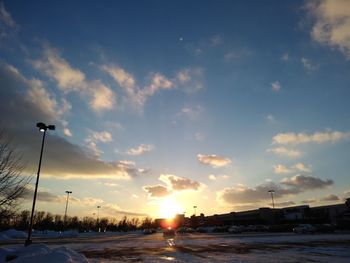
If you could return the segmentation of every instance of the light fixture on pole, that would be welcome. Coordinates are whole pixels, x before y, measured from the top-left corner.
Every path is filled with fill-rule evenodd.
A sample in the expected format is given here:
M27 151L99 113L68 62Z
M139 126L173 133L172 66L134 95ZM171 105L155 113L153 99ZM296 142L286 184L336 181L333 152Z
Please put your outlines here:
M275 192L275 190L271 190L267 191L271 194L272 204L273 210L275 208L274 205L274 197L273 196Z
M38 186L40 174L42 158L44 147L46 131L49 129L50 130L55 130L55 125L47 125L41 122L39 123L37 123L36 126L39 130L39 131L43 133L41 149L39 162L37 174L36 183L34 193L32 209L31 214L30 223L28 232L28 236L25 242L25 246L27 246L31 244L32 242L31 237L33 225L33 219L35 208L36 199Z
M98 211L97 216L97 223L99 223L99 210L101 207L102 206L97 206Z
M72 194L72 191L65 191L66 194L67 192L67 197L65 210L64 221L64 227L66 224L67 212L69 197L69 195Z

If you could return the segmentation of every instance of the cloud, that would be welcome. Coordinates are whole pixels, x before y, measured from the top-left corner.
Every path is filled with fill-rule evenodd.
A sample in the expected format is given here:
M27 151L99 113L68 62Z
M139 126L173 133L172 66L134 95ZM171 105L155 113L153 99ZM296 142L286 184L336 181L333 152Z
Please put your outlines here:
M8 37L12 35L18 31L19 29L19 25L15 22L10 13L6 10L4 5L3 2L0 2L0 39Z
M84 198L79 202L82 204L86 206L92 206L94 207L100 204L104 203L104 201L102 199L90 197L86 197Z
M42 81L34 78L33 79L29 79L22 75L20 71L12 65L0 63L0 86L7 87L7 89L0 89L1 99L0 109L3 114L2 119L3 123L11 123L15 120L19 119L23 124L28 123L29 120L38 120L39 116L44 121L54 122L67 128L68 122L64 119L64 115L70 111L70 105L66 100L62 99L60 104L56 97L46 89ZM3 115L8 112L12 115Z
M303 163L299 162L292 166L292 170L293 169L296 171L307 172L311 172L311 169L309 165L309 167L307 166Z
M127 150L127 154L134 156L136 156L144 154L144 153L152 151L154 148L154 146L149 144L143 144L139 145L139 146L135 148L129 148L131 149Z
M295 205L296 203L292 201L287 201L283 202L280 202L274 203L275 207L286 207Z
M217 46L221 44L222 42L222 37L219 35L215 35L211 37L210 41L212 46Z
M204 141L205 139L205 135L203 133L199 132L198 132L196 133L195 134L195 140L198 141Z
M106 72L117 82L119 86L125 90L129 95L133 96L138 92L137 90L136 81L134 77L129 73L120 67L116 65L112 65L108 66L107 65L103 65L102 67L101 65L101 69Z
M198 154L197 157L198 161L203 164L211 166L215 168L219 167L223 167L227 166L231 164L231 160L228 158L227 158L217 155Z
M88 137L84 140L87 142L88 149L89 147L97 158L98 157L104 152L100 150L99 150L97 146L97 143L107 143L113 141L111 133L110 133L106 131L97 132L95 131L90 131L90 133Z
M340 199L337 195L333 194L330 194L320 199L320 201L324 201L328 202L335 201L339 201Z
M252 188L243 185L239 185L236 187L229 187L222 190L217 193L217 198L219 202L226 204L234 205L247 204L252 204L256 205L262 201L270 200L270 195L268 191L274 188L275 192L274 196L277 198L280 198L285 196L292 195L299 193L299 190L295 188L284 188L279 185L272 182L267 182L269 183L264 183Z
M266 120L270 122L270 123L274 123L276 120L274 116L272 115L267 115L266 118Z
M159 180L167 184L171 190L175 191L194 190L198 190L201 188L201 184L199 182L191 180L191 179L168 174L161 174L159 178Z
M142 110L144 105L148 98L152 96L157 92L161 90L170 90L176 88L180 88L188 92L192 93L203 88L202 81L202 69L198 68L185 68L178 71L173 78L169 78L159 72L154 73L150 75L149 83L144 85L138 85L135 77L120 66L113 64L105 65L100 66L100 69L111 77L124 92L126 96L124 99L126 104L131 104L136 110Z
M290 178L284 178L281 182L281 184L288 186L295 187L301 190L302 190L323 189L331 185L333 185L333 180L329 179L323 180L319 178L300 174L301 175L297 175Z
M1 120L2 124L7 123L5 129L12 137L17 149L22 153L23 160L27 165L24 173L32 174L36 171L38 162L36 154L40 145L42 136L34 125L39 121L49 124L57 124L57 130L48 132L46 139L44 157L41 172L42 176L51 176L59 179L74 178L99 178L128 179L142 174L137 166L130 164L126 164L117 160L108 162L100 160L92 154L88 149L72 143L57 135L65 127L59 112L61 107L58 102L46 102L46 105L57 105L56 110L44 109L37 102L26 94L33 89L33 82L23 77L17 69L5 64L0 64L0 87L8 87L0 89L0 104ZM53 100L56 98L49 93L41 91L35 91L41 94L43 100ZM90 134L95 142L107 141L111 138L107 135L101 137ZM39 86L39 90L44 86Z
M200 68L186 68L179 70L176 75L174 82L175 86L179 87L188 93L194 93L202 89L203 89L203 70Z
M145 213L133 212L134 211L124 210L120 209L118 205L112 204L107 203L102 206L101 209L103 213L106 213L113 216L119 215L123 216L138 217L148 217L149 215Z
M52 79L56 81L60 89L64 92L77 91L81 91L82 89L86 89L86 85L85 74L78 69L71 67L67 61L61 58L57 50L52 48L46 47L44 50L44 56L42 60L37 60L33 62L34 67L43 72Z
M150 186L144 186L143 188L148 194L150 198L157 198L166 196L170 194L171 193L166 186L160 185Z
M212 174L208 176L209 180L215 181L221 179L226 179L230 178L226 175L217 176Z
M179 113L176 115L181 116L186 116L190 118L190 119L194 119L198 118L198 117L204 110L204 108L202 106L198 105L195 107L183 107Z
M236 47L228 51L224 54L224 59L227 63L228 62L234 61L243 57L246 57L251 55L252 53L253 52L246 48L240 48Z
M309 143L311 142L321 144L321 143L330 142L336 142L340 140L350 139L350 132L332 131L327 131L325 132L316 132L312 134L302 133L295 133L291 132L287 133L280 133L274 136L272 140L274 144L280 144L284 145L291 144L300 144Z
M289 59L289 54L288 53L284 53L281 57L281 60L284 61L288 61Z
M311 62L312 61L306 58L302 57L301 60L301 62L306 70L309 72L313 72L312 71L318 70L319 66L320 65L314 64Z
M292 150L285 147L275 147L277 148L267 149L268 152L272 152L279 155L283 155L287 156L291 158L297 158L302 156L303 154L303 153L297 150Z
M71 132L68 128L64 128L63 131L65 136L70 137L72 137L73 136Z
M274 81L276 82L271 83L271 90L275 92L279 92L281 89L281 85L279 81Z
M314 23L311 34L312 38L316 41L320 43L331 47L340 50L344 54L347 59L350 59L350 30L349 32L350 24L350 5L349 1L345 0L340 0L336 1L332 0L323 0L319 1L309 1L307 7L308 10L314 19Z
M285 174L293 172L285 166L280 164L275 166L274 167L274 172L277 174Z
M319 189L323 189L333 184L333 181L329 179L325 180L311 176L297 175L290 178L284 178L279 184L272 182L267 182L260 184L255 187L250 187L243 185L238 185L235 187L231 187L225 188L217 193L217 199L220 203L232 205L253 205L258 206L260 202L268 200L271 198L268 191L272 189L275 190L274 196L276 199L288 196L293 195L299 194L307 191Z
M55 49L48 46L44 48L42 59L31 61L34 67L56 82L59 89L65 94L72 92L77 92L84 97L88 98L90 107L97 112L113 109L116 99L115 93L100 80L96 80L88 81L84 73L80 70L71 66L65 59L61 57L60 53Z
M57 195L50 192L42 188L38 188L36 201L37 200L38 201L52 203L61 203L65 201L65 197L62 195ZM30 185L29 184L26 188L24 193L22 197L20 198L28 201L32 201L34 196L34 187Z
M309 199L301 201L301 203L306 204L310 204L318 202L317 199Z
M91 99L89 104L93 110L97 111L101 111L113 109L116 99L114 94L112 90L108 87L99 81L95 81L91 83Z
M285 166L280 164L275 166L274 167L274 172L278 174L284 174L296 172L311 172L311 168L306 166L304 163L299 162L290 167L289 168Z

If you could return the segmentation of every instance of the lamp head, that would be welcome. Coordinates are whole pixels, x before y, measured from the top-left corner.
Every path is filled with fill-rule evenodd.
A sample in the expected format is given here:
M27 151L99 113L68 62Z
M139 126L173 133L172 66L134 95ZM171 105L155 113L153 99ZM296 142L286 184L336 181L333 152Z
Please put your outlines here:
M44 123L40 122L36 124L36 127L40 129L39 130L42 132L45 132L47 129L47 127Z
M271 190L267 191L270 193L275 193L275 190Z

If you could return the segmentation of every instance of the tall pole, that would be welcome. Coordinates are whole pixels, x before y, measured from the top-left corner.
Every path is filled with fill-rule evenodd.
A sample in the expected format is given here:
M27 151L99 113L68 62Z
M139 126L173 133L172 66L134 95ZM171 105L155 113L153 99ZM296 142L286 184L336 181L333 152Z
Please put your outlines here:
M271 190L267 191L271 194L272 204L273 210L275 208L274 205L274 197L273 196L275 192L274 190Z
M69 194L73 193L71 192L73 191L65 191L66 194L67 192L67 197L65 210L64 221L64 226L66 224L67 212L69 198Z
M194 214L196 217L196 212L197 206L193 206L194 210Z
M34 212L35 208L37 192L39 180L41 167L42 157L43 152L44 148L44 144L45 140L46 130L44 130L43 133L43 135L41 149L39 162L37 174L36 184L35 186L33 202L32 207L30 222L30 226L29 227L27 240L25 242L25 246L27 246L31 244L32 242L31 238L33 223Z
M97 216L97 222L98 232L100 232L99 221L99 210L101 207L102 206L97 206L98 211Z

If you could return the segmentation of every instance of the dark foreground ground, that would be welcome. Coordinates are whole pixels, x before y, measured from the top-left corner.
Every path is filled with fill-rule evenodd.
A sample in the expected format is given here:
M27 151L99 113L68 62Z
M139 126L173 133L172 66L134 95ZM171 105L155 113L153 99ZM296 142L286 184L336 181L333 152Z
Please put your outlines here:
M41 242L53 247L64 245L78 252L82 253L92 262L317 262L350 263L350 234L343 233L300 235L288 233L268 234L251 233L247 234L188 234L178 235L172 238L164 238L160 232L152 235L132 234L103 236L105 235L58 239L38 239L34 242ZM13 241L0 244L10 247L21 241Z

